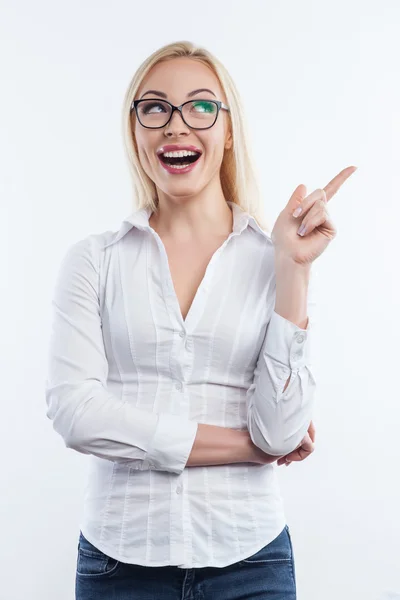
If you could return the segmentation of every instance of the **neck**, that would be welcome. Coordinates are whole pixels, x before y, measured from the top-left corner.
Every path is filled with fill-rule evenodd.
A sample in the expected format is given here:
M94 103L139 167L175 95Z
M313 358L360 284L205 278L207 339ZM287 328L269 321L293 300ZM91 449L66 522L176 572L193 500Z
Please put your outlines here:
M178 240L185 240L209 237L210 235L227 237L232 230L233 222L232 212L224 197L221 186L212 186L210 190L206 188L194 196L170 196L157 189L159 201L157 211L152 213L149 220L150 226L161 235L171 237Z

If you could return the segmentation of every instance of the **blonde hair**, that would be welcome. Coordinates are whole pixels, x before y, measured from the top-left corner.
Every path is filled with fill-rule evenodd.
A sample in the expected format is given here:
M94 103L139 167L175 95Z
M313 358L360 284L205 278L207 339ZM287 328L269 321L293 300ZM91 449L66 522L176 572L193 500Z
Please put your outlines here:
M186 57L201 62L210 68L217 77L226 96L227 103L230 108L231 129L233 142L231 148L225 150L220 170L221 186L225 198L238 205L255 218L258 223L265 231L269 229L264 221L262 205L254 160L250 148L248 130L239 93L228 71L218 59L207 50L188 41L181 41L168 44L155 51L141 64L135 73L127 89L123 104L122 119L123 141L127 157L129 170L133 181L134 203L137 209L149 207L155 212L158 202L155 184L146 174L140 162L131 121L131 104L144 78L153 66L160 62L179 57Z

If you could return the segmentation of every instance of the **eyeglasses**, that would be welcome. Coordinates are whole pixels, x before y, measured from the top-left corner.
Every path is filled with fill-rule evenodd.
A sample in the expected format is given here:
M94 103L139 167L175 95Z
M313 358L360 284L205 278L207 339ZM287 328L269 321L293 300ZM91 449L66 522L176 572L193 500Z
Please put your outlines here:
M134 100L131 105L131 111L135 110L139 123L144 127L154 129L165 127L170 121L175 110L179 111L185 124L192 129L207 129L212 127L216 122L220 109L230 111L229 107L220 101L198 99L185 102L179 106L175 106L167 101L154 98L146 99Z

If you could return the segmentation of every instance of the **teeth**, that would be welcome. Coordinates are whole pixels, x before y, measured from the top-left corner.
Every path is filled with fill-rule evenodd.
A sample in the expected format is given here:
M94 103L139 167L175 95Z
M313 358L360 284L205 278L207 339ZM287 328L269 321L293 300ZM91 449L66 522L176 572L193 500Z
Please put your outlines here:
M171 168L178 169L182 169L188 166L189 166L190 163L182 165L167 165Z
M165 152L164 151L163 156L168 157L180 157L197 155L198 153L192 151L186 150L181 150L183 151Z

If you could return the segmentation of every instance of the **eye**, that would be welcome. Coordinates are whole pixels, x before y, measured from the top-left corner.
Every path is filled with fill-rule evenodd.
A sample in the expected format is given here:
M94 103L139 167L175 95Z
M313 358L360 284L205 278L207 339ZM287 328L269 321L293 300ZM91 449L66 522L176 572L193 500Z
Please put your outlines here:
M139 105L140 107L141 113L145 115L152 114L164 113L167 112L166 106L161 102L147 101L149 102L144 102Z
M191 108L196 112L201 113L208 113L213 114L216 110L216 106L213 102L209 101L199 100L201 101L196 101L192 102Z

